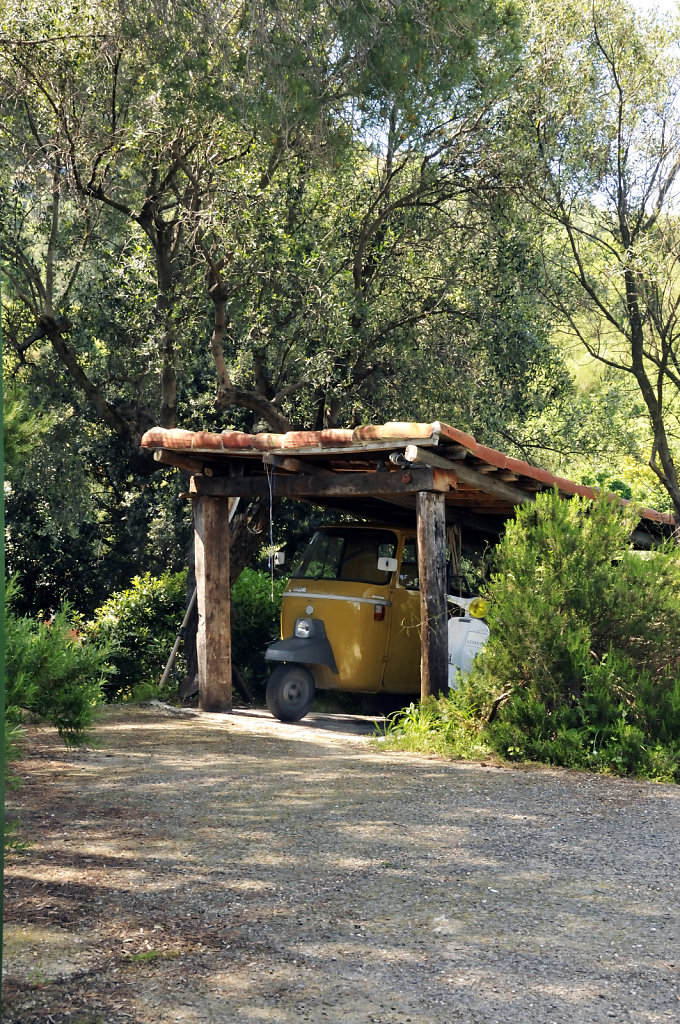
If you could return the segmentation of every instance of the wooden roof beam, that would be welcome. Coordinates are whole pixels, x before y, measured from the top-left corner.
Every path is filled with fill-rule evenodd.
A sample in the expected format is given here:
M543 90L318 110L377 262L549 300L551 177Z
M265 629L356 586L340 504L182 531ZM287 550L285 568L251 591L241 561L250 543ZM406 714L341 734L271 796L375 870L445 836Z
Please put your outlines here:
M153 454L154 461L177 468L184 470L193 474L204 474L211 477L213 470L202 461L182 453L161 449L156 449Z
M263 457L263 463L277 470L281 470L291 473L301 473L312 477L318 481L326 480L326 483L338 479L335 473L319 466L307 460L291 457L282 456L271 453L266 453Z
M516 505L532 500L532 495L520 488L484 474L460 461L453 462L435 453L410 443L404 450L404 458L413 465L430 466L454 471L460 482L483 492L509 501Z
M274 475L269 478L262 474L238 477L226 476L207 478L200 476L192 477L190 485L191 495L231 496L246 498L264 496L270 493L278 497L298 497L308 499L342 497L374 497L379 498L412 494L421 491L436 491L447 490L455 483L455 469L451 464L451 473L441 474L435 482L434 467L414 467L404 471L329 473L319 476L308 473Z

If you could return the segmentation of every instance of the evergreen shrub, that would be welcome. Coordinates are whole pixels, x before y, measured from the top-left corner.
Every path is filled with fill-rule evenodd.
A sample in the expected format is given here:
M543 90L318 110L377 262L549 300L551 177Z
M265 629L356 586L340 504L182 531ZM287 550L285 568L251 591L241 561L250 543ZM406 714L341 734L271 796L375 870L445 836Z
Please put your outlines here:
M75 620L67 604L48 622L14 613L10 607L17 593L14 581L7 586L5 613L5 719L2 725L5 731L5 784L7 788L18 788L19 778L11 772L11 763L21 755L25 719L55 726L67 745L74 746L87 742L97 706L101 702L102 684L109 670L106 649L85 643L74 625ZM24 844L15 835L17 822L5 822L5 850L18 849Z
M496 548L494 570L488 585L490 640L460 689L434 704L443 728L450 729L454 711L476 721L479 741L505 758L680 781L680 555L670 543L652 552L633 551L629 538L637 519L634 510L602 500L560 499L557 492L547 492L519 510ZM392 731L404 739L404 725L397 721ZM433 711L426 712L431 730Z
M84 641L73 626L73 618L69 606L64 606L49 623L24 616L16 616L9 610L6 615L6 716L11 742L19 739L17 729L27 711L35 720L55 726L67 744L76 745L86 741L97 704L101 702L102 685L109 670L107 649Z

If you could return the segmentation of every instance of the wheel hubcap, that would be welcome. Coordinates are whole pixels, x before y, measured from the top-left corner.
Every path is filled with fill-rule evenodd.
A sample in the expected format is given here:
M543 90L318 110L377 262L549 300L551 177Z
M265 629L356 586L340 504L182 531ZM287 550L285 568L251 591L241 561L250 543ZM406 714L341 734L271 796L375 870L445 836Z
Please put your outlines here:
M290 680L285 685L283 691L283 697L286 703L292 705L298 705L304 698L304 688L299 680Z

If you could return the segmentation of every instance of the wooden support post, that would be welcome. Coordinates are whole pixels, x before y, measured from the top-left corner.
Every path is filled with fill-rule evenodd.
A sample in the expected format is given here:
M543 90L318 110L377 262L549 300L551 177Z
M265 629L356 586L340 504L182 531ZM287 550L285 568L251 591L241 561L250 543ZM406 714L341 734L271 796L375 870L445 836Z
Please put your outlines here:
M198 628L196 642L198 663L199 705L201 710L213 712L230 712L232 708L231 611L229 551L230 543L229 510L230 501L226 498L203 496L194 499L195 561L198 613Z
M446 586L446 548L445 499L443 493L419 492L417 496L417 522L418 566L420 585L421 631L421 700L448 690L448 646Z

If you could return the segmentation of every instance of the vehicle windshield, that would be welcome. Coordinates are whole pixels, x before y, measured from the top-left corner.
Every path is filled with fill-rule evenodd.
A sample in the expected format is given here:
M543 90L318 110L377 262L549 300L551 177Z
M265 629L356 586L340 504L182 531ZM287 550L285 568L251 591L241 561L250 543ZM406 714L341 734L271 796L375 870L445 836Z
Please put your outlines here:
M380 557L395 557L397 543L396 536L389 530L345 530L337 528L317 531L305 552L300 563L292 572L292 578L342 580L386 585L389 581L391 573L379 570L377 564Z

